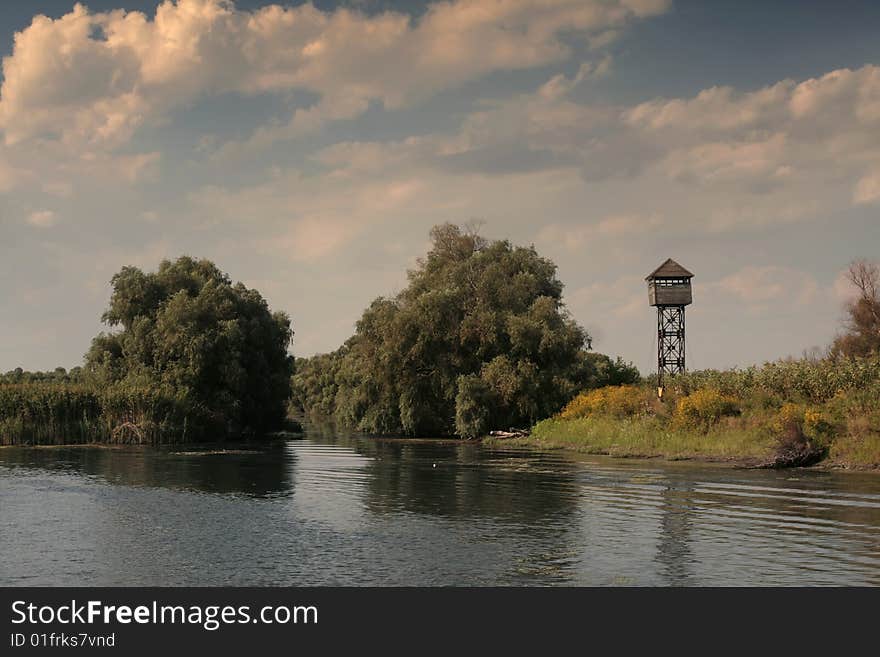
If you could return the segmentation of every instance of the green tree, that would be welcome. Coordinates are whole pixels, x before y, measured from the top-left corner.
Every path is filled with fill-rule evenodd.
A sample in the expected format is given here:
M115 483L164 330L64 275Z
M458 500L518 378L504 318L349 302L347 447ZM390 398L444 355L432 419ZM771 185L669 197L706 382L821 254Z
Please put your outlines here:
M369 433L476 436L492 428L528 425L555 412L579 390L597 383L604 386L612 376L639 376L632 368L588 352L589 336L568 314L562 302L562 287L552 262L538 255L534 248L516 247L506 240L489 242L474 232L448 223L431 230L432 249L409 275L409 286L394 298L377 298L364 312L353 335L339 351L305 361L294 378L294 401L306 410L332 414L343 423Z
M102 320L119 331L98 334L87 353L84 374L93 385L155 389L187 402L215 421L217 428L228 433L251 432L258 433L275 427L284 419L294 361L287 351L292 335L288 315L271 311L259 292L232 281L211 262L183 256L175 261L163 261L156 273L145 273L136 267L126 266L112 278L113 295Z

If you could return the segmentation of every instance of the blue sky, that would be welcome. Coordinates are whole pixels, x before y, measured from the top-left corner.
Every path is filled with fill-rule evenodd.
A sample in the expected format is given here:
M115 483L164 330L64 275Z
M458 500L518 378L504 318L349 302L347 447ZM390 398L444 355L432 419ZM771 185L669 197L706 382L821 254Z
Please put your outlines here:
M880 77L880 4L869 2L711 2L651 0L460 0L442 4L375 1L313 4L180 0L156 12L156 3L109 0L75 7L67 1L0 4L0 51L4 57L0 117L0 305L0 369L69 367L81 361L109 295L109 277L125 263L153 269L161 259L187 253L210 258L293 316L297 356L333 349L349 335L360 312L376 295L393 293L405 284L405 270L424 252L432 223L481 219L486 235L534 245L558 263L571 313L595 335L594 347L651 368L652 317L641 278L668 256L695 271L695 304L689 311L690 367L745 365L827 344L838 329L847 292L840 273L855 257L878 257L880 240Z

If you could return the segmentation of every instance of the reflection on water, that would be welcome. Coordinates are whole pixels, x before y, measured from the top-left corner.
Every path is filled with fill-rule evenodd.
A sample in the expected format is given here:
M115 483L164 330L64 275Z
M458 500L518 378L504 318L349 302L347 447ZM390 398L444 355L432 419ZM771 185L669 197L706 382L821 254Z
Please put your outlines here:
M0 450L0 566L0 584L236 585L415 585L562 584L599 585L880 584L880 475L809 471L746 471L717 466L622 460L489 448L467 442L379 440L314 429L307 439L222 450L208 448L176 450L68 448Z
M216 493L239 493L258 496L267 496L287 493L292 489L290 461L293 455L281 441L264 445L216 446L154 449L150 448L94 448L73 446L31 449L15 448L0 450L0 466L12 467L20 466L51 471L75 473L81 476L100 478L110 483L144 487L160 487L195 490Z
M691 573L689 567L693 560L690 543L692 516L693 483L689 480L679 483L671 483L661 491L661 528L656 558L660 566L660 573L669 585L686 585L690 583Z

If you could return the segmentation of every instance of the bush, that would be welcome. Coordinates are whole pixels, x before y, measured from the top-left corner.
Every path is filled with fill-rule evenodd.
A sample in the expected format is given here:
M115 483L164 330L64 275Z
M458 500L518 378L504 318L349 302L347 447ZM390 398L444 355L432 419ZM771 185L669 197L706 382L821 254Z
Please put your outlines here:
M713 389L702 389L680 398L676 405L673 418L674 422L680 426L687 428L696 428L706 430L716 423L721 417L739 414L739 408L736 400Z
M625 417L635 415L644 411L647 407L646 391L642 388L630 385L608 386L581 393L565 406L559 415L563 419L571 419L585 417L594 414L605 414L617 417Z
M674 394L685 395L700 389L712 388L723 394L740 399L747 399L759 392L787 401L798 400L815 403L822 403L831 399L837 394L860 390L880 381L880 357L860 358L782 360L768 363L762 366L722 371L714 370L700 370L677 375L669 380L668 386Z
M774 434L781 443L787 444L802 443L808 441L813 441L818 444L828 443L834 429L820 410L813 406L793 403L785 403L781 408L773 421L772 428Z

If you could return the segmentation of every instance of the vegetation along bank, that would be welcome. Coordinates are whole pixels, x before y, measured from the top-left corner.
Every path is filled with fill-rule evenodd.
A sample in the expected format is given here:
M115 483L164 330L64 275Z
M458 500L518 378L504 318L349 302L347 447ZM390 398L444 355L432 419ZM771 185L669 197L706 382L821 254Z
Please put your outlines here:
M530 248L485 239L472 229L445 223L431 230L431 248L408 275L408 285L393 297L378 297L365 310L351 337L335 352L294 360L287 351L293 334L287 314L272 311L258 292L232 280L211 262L187 257L162 262L155 273L127 266L113 277L110 303L102 318L110 330L95 337L81 367L42 373L15 371L0 376L0 444L147 443L213 441L230 436L263 436L284 426L288 410L334 419L338 425L376 435L478 438L494 430L533 427L529 436L508 439L515 444L627 456L715 459L772 467L819 464L880 466L880 268L865 261L853 263L848 274L854 293L843 329L820 357L781 361L742 370L692 372L669 379L662 400L651 377L643 379L631 364L592 352L590 335L568 314L554 263Z
M820 464L847 467L878 467L880 459L880 359L874 358L788 360L740 370L693 372L671 378L661 401L651 380L637 385L603 387L579 394L556 415L535 425L529 437L507 439L505 443L631 457L691 458L732 462L747 466L780 467Z
M138 443L147 444L222 440L228 436L260 435L282 426L286 415L293 361L287 350L293 333L285 313L272 313L259 293L231 280L211 262L184 257L161 263L157 272L145 273L134 267L125 267L113 277L111 302L102 318L112 331L96 335L81 367L45 373L27 373L19 369L0 376L0 444Z

